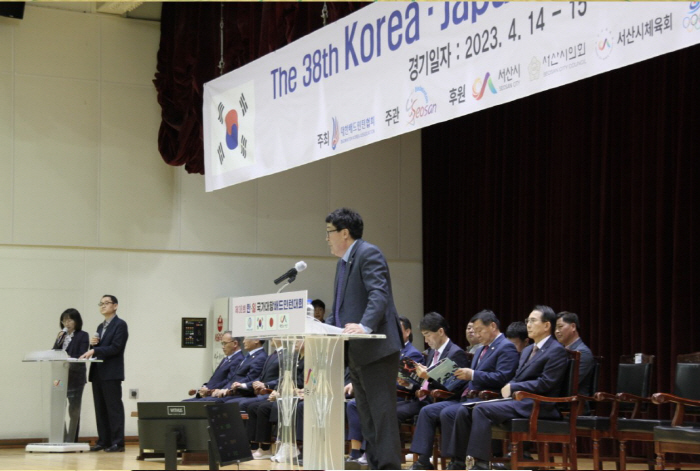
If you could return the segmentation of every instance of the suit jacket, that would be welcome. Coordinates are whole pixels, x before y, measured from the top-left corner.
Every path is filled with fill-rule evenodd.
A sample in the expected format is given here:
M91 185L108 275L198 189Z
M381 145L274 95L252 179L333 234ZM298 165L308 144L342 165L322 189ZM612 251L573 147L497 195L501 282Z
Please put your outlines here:
M348 342L348 353L358 365L362 366L401 350L402 336L397 312L394 303L389 270L384 256L377 247L361 239L357 239L352 249L346 266L342 290L343 295L336 308L336 300L325 323L336 325L336 310L338 314L340 327L350 323L358 323L372 330L372 334L386 334L386 339L353 340ZM338 293L339 269L343 259L339 259L337 267L333 293Z
M267 357L258 377L253 380L246 382L246 388L238 390L239 394L246 396L255 396L253 385L252 387L253 382L258 381L264 383L266 389L275 389L279 381L279 355L277 350L276 350Z
M268 356L264 348L250 354L246 355L235 371L231 370L223 388L230 388L234 382L245 383L251 382L257 379L261 372Z
M447 344L441 355L439 356L439 360L446 358L448 358L455 362L459 368L467 367L469 364L465 351L450 340L448 340ZM461 380L457 380L452 382L447 386L441 384L434 379L430 378L428 383L429 389L441 389L460 394L467 385L467 381ZM435 350L429 349L426 361L429 366L432 361Z
M424 364L425 360L421 352L416 349L411 342L407 342L400 351L400 359L407 358L412 360L417 363Z
M511 392L524 391L550 397L555 397L560 394L562 382L566 373L567 355L566 350L552 335L545 343L540 351L536 353L532 360L528 360L535 344L530 345L523 350L515 376L511 382Z
M124 371L124 354L125 348L128 338L128 332L127 323L116 315L109 324L105 332L103 334L103 323L98 324L97 331L100 335L100 341L98 345L93 348L95 353L93 357L104 361L101 363L92 363L90 368L89 381L106 380L118 380L123 381L125 376Z
M89 337L86 331L74 331L73 337L66 350L69 357L74 358L78 358L83 354L89 350ZM86 367L85 363L69 364L68 389L82 388L86 381ZM52 349L59 350L63 350L63 340L64 336L59 335Z
M595 360L589 347L587 347L580 337L566 349L580 352L579 383L579 387L578 391L580 395L590 396L596 392L592 391L593 383L593 377Z
M471 367L474 371L473 376L467 387L474 390L491 390L497 392L514 377L519 361L519 354L514 344L501 334L488 348L488 350L479 362L479 358L485 347L483 346L476 351L473 358Z
M242 350L238 350L233 354L231 359L227 361L226 357L222 360L207 383L203 384L209 389L222 389L230 387L231 382L227 382L227 377L233 372L235 375L235 372L245 358Z

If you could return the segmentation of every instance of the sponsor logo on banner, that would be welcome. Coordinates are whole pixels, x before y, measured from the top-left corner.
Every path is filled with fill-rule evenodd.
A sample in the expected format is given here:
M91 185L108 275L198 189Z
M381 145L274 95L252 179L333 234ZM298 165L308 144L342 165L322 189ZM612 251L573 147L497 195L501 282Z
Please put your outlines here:
M338 121L336 117L332 117L332 127L333 125L332 132L333 132L331 146L334 151L339 141L339 126Z
M248 331L253 331L254 329L255 323L253 317L254 316L248 316L246 317L245 330Z
M682 21L683 27L689 32L697 31L700 27L700 2L690 2L690 10L687 14Z
M614 38L612 32L607 29L603 29L600 33L596 42L595 51L597 56L601 59L607 59L612 52L614 42Z
M284 313L283 314L279 314L278 327L278 329L283 330L288 330L289 328L289 318L288 314Z
M212 169L215 174L219 174L249 166L255 163L254 145L255 141L254 125L255 117L255 105L254 101L255 91L253 81L249 81L216 97L218 103L212 120L214 124L211 134L212 139L215 143L218 165Z
M520 84L520 64L514 64L500 69L498 73L498 77L499 83L503 83L503 85L500 85L498 89L500 91L511 88L516 87Z
M416 125L417 120L424 118L437 112L437 104L430 102L428 94L423 87L417 86L412 93L411 93L406 101L405 110L407 113L407 123L411 125Z
M536 57L532 57L532 58L528 66L528 70L530 81L538 80L540 77L541 67L541 63Z
M486 72L483 81L481 78L477 78L473 84L472 89L472 93L473 97L477 100L481 100L485 93L487 86L492 94L497 94L496 89L491 79L490 72Z
M265 316L256 316L255 323L255 330L257 331L261 331L265 330L265 323L266 319Z
M566 46L544 55L542 61L542 65L544 69L543 75L544 77L570 69L577 67L586 63L584 56L586 55L586 46L585 41L568 46Z

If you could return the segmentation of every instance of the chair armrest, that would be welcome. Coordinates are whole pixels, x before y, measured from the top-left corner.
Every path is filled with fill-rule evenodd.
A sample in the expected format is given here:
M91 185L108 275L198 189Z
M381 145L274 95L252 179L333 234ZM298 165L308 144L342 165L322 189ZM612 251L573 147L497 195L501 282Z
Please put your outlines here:
M673 403L682 404L688 406L700 407L700 400L694 400L681 397L666 393L656 393L652 395L651 401L655 404Z
M578 402L582 401L581 396L555 397L551 397L543 396L523 391L516 391L514 394L514 399L517 400L528 399L532 399L538 402L555 403L567 403Z
M576 424L577 418L583 405L583 401L579 396L557 397L547 397L523 391L516 391L513 396L515 400L533 399L533 406L529 420L529 435L532 440L537 442L537 426L541 403L578 403L577 407L572 406L568 418L565 418L569 425L569 433L575 436L576 430Z
M650 400L655 404L673 403L676 404L675 412L672 421L672 426L679 426L683 424L686 406L696 407L700 407L700 400L693 400L681 397L666 393L655 393Z
M272 393L273 391L273 390L268 388L264 388L259 390L256 392L256 395L268 395Z
M621 402L638 403L652 403L650 398L638 396L630 393L619 393L616 395L616 399Z
M193 396L197 394L197 390L193 389L191 389L188 391L188 395L191 396Z
M500 393L488 390L483 390L478 393L478 397L483 400L488 400L501 398L502 397Z
M604 392L596 392L593 397L596 402L614 402L617 400L617 396L613 394Z
M455 394L451 392L437 389L436 390L432 390L430 393L431 397L437 401L440 401L452 398Z
M413 398L413 393L405 390L399 389L397 389L397 397L406 400L411 398L412 396Z

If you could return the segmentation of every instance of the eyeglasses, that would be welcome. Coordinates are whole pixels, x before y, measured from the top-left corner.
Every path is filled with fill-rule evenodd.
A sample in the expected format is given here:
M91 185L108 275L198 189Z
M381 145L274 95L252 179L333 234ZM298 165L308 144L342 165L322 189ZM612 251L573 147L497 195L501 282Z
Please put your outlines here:
M524 323L527 324L533 324L537 322L541 322L541 319L534 319L527 318L529 319L525 319Z
M232 341L222 341L221 344L223 346L225 346L230 343L234 342L234 340L230 340Z
M330 235L330 233L334 232L338 232L341 230L335 229L333 230L328 230L324 231L326 232L326 237L327 239Z
M97 304L99 306L97 307L102 307L106 305L112 304L116 304L115 303L110 301L111 302L101 302Z

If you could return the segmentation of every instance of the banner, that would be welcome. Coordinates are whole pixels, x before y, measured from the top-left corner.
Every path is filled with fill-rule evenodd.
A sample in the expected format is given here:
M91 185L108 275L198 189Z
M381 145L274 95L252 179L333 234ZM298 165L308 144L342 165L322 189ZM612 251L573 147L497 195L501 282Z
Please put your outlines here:
M308 291L298 291L294 292L269 294L253 296L229 298L230 325L233 336L269 338L275 336L302 334L306 332L307 302Z
M375 142L504 103L696 44L700 41L700 2L379 2L370 5L283 48L205 84L203 113L206 188L207 192L306 164Z

